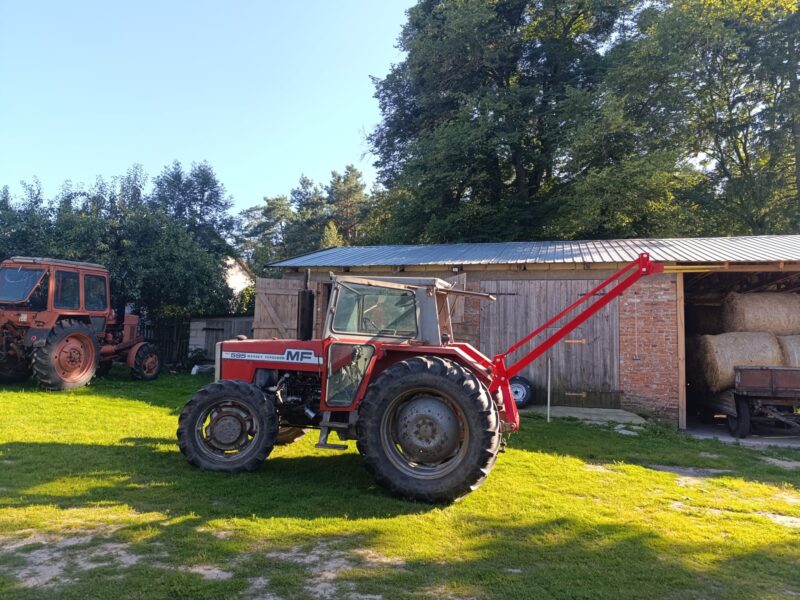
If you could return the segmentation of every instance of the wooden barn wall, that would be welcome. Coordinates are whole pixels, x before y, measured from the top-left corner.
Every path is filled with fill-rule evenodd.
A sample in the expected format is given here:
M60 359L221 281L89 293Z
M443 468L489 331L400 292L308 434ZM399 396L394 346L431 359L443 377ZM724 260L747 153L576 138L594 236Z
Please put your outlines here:
M544 356L527 367L521 374L531 380L536 390L538 403L546 399L547 355L551 361L551 398L554 405L586 406L616 408L620 406L619 381L619 323L618 302L614 300L591 319L583 324ZM601 280L554 279L550 280L515 280L481 281L481 291L495 295L497 301L483 303L480 309L480 350L489 357L503 351L599 284ZM524 356L525 352L568 321L564 318L509 358L509 363Z
M233 339L240 335L244 335L249 338L253 336L253 317L238 317L199 318L191 320L189 338L189 352L202 349L206 358L213 359L216 342Z
M297 322L298 292L304 285L303 281L298 279L273 279L257 278L256 285L255 309L253 324L253 337L259 339L269 339L273 338L288 339L297 338Z

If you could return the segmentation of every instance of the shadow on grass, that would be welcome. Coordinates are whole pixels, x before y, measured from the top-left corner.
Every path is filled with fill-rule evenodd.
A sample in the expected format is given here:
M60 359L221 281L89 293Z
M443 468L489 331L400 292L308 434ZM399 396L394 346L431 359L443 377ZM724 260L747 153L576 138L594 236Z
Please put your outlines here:
M11 443L0 445L0 454L6 462L0 473L1 499L0 507L42 505L72 508L110 503L125 504L140 512L157 511L176 515L191 515L200 520L242 517L284 517L309 519L357 515L366 518L423 513L432 507L389 498L377 488L356 453L340 453L322 456L271 456L256 472L235 474L202 471L189 465L176 448L162 449L172 441L159 438L128 438L120 445L105 446L100 445L44 443ZM335 490L334 494L327 493L323 502L319 490ZM65 478L75 480L77 485L62 485ZM86 481L85 489L81 489L81 479Z

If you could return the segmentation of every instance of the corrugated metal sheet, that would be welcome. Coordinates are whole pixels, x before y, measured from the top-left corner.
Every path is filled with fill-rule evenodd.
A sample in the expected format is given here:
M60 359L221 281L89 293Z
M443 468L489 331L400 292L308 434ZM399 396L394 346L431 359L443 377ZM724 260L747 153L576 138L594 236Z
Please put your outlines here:
M616 263L633 261L641 252L648 252L656 261L687 263L729 262L734 263L790 261L800 261L800 235L709 238L639 239L575 241L556 241L414 245L345 247L328 249L274 263L272 266L294 268L319 267L340 268L344 267L438 265L540 264L579 263Z

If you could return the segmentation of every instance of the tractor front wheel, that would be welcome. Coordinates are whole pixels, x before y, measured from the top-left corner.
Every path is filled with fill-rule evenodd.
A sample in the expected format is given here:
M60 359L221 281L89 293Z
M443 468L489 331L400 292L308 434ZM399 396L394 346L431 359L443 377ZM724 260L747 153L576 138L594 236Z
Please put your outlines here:
M151 381L157 379L160 373L161 365L161 358L156 346L150 343L144 343L138 349L134 358L131 374L134 380Z
M437 357L415 357L392 365L371 384L361 405L357 429L357 444L366 466L379 484L396 496L432 503L445 503L454 501L477 488L487 476L494 465L501 441L498 413L488 393L473 374L454 362Z
M34 375L42 387L51 390L64 390L82 387L88 384L94 376L98 365L99 347L93 328L88 324L73 320L66 320L57 323L47 336L45 345L35 349L32 362Z
M180 450L191 464L206 470L234 472L253 471L267 458L274 446L278 435L278 413L273 400L265 395L259 388L240 381L224 380L207 385L195 394L185 406L179 418L177 437Z

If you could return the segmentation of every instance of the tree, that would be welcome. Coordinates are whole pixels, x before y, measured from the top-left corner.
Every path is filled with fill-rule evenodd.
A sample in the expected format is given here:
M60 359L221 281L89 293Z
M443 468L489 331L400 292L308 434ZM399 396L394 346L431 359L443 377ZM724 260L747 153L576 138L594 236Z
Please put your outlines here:
M333 171L330 182L326 189L327 193L327 199L332 219L341 236L341 240L349 245L356 244L363 235L361 225L365 218L369 200L361 173L352 165L347 165L343 174ZM333 245L344 245L341 243Z
M320 243L320 249L324 249L343 246L347 243L340 234L334 222L330 220L326 225Z

